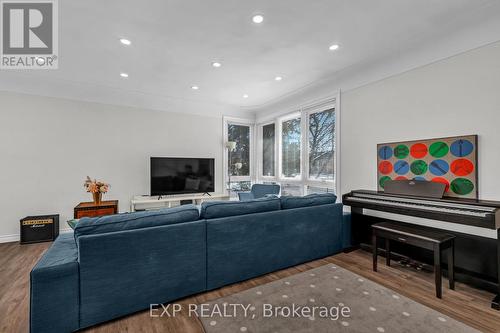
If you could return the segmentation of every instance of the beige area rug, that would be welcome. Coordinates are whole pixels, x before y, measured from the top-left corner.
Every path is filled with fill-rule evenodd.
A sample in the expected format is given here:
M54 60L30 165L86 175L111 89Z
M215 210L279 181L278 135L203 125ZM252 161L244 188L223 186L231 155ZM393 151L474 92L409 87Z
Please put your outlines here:
M388 332L479 332L464 324L382 286L335 265L329 264L317 268L207 303L204 315L200 318L207 333L252 332L376 332Z

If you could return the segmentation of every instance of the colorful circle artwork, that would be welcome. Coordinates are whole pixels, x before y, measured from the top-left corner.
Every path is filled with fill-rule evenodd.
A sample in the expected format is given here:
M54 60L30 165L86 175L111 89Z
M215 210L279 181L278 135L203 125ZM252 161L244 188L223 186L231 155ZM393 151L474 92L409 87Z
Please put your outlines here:
M478 195L477 143L478 139L477 135L464 135L466 136L442 137L435 139L425 139L410 141L405 141L377 144L377 190L384 191L383 185L388 179L399 180L411 180L443 183L446 187L445 196L476 199Z
M429 165L429 170L433 175L440 176L445 175L449 170L449 164L445 160L439 159L437 160L433 160Z
M411 146L410 151L411 156L418 159L422 158L426 156L428 152L427 146L425 144L421 143L416 143Z
M383 146L379 149L378 154L381 160L386 160L392 157L393 153L393 151L391 147L387 146Z
M387 161L382 161L379 165L379 169L380 173L384 174L385 175L389 174L393 171L393 167L392 163L391 163Z
M407 162L403 160L398 160L394 165L394 172L399 175L404 175L408 173L410 169L408 162Z
M436 158L440 158L443 157L448 154L449 150L449 146L445 142L439 141L432 143L429 148L429 151L430 155Z
M474 190L474 185L469 179L463 178L455 178L451 183L450 187L453 192L459 195L466 195L470 193Z
M409 150L407 146L402 144L400 144L394 148L394 156L399 159L403 159L407 157L409 153Z
M474 149L474 145L468 140L461 139L454 141L451 145L450 150L453 155L457 157L464 157L470 154L471 154Z
M450 168L452 173L456 175L457 176L466 176L470 174L474 171L474 166L473 164L470 160L466 159L457 159L452 162Z
M428 167L426 162L422 160L417 160L413 162L412 163L410 167L411 171L416 175L421 175L427 172Z
M435 182L442 183L446 185L445 190L445 192L448 192L450 187L450 184L448 180L442 177L436 177L431 180L433 182Z
M387 176L382 176L384 177L381 177L379 181L379 185L383 188L384 188L386 182L390 180L391 180L391 178Z

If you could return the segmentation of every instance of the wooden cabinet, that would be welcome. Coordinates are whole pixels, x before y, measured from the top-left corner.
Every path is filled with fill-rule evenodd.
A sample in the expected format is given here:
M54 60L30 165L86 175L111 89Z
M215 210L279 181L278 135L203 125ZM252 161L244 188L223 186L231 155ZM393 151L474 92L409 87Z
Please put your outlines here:
M118 200L113 200L111 201L103 201L99 204L95 204L94 202L83 202L74 208L74 218L78 219L84 217L95 217L107 215L118 214Z

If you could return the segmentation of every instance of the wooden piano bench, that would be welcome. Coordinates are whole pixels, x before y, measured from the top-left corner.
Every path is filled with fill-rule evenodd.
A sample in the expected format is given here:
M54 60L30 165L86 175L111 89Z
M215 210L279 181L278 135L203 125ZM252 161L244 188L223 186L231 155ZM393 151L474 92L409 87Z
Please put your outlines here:
M454 290L454 242L455 236L448 234L431 230L422 229L388 222L383 222L372 225L373 263L373 270L377 272L377 258L378 254L377 243L378 238L385 238L386 261L386 265L390 267L390 240L412 245L418 247L430 250L434 252L434 269L436 292L436 297L442 298L442 287L441 254L443 250L448 250L448 269L449 285L450 289Z

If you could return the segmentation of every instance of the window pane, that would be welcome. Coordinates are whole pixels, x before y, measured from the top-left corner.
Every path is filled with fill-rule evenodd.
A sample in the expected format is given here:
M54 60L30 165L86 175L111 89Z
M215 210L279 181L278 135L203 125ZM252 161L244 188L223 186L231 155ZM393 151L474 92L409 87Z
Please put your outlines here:
M333 187L313 186L308 185L307 188L307 194L318 194L331 193L335 194L335 191Z
M303 190L304 186L299 184L281 184L281 195L284 196L302 196L303 194Z
M228 152L228 168L230 172L231 176L250 176L250 127L242 125L228 124L228 141L232 141L236 142L236 148L232 152Z
M309 115L309 178L316 180L334 180L334 147L335 109L331 109L322 112L314 113Z
M230 198L238 198L238 192L245 191L250 191L251 189L251 182L249 181L232 181L229 185L230 190L229 192Z
M244 191L250 191L251 189L251 182L249 181L231 181L230 186L231 191L237 192Z
M301 118L297 118L282 122L282 176L285 177L293 177L292 178L300 176L301 169L300 171L301 139Z
M262 176L275 176L275 124L271 124L263 126L263 171Z

